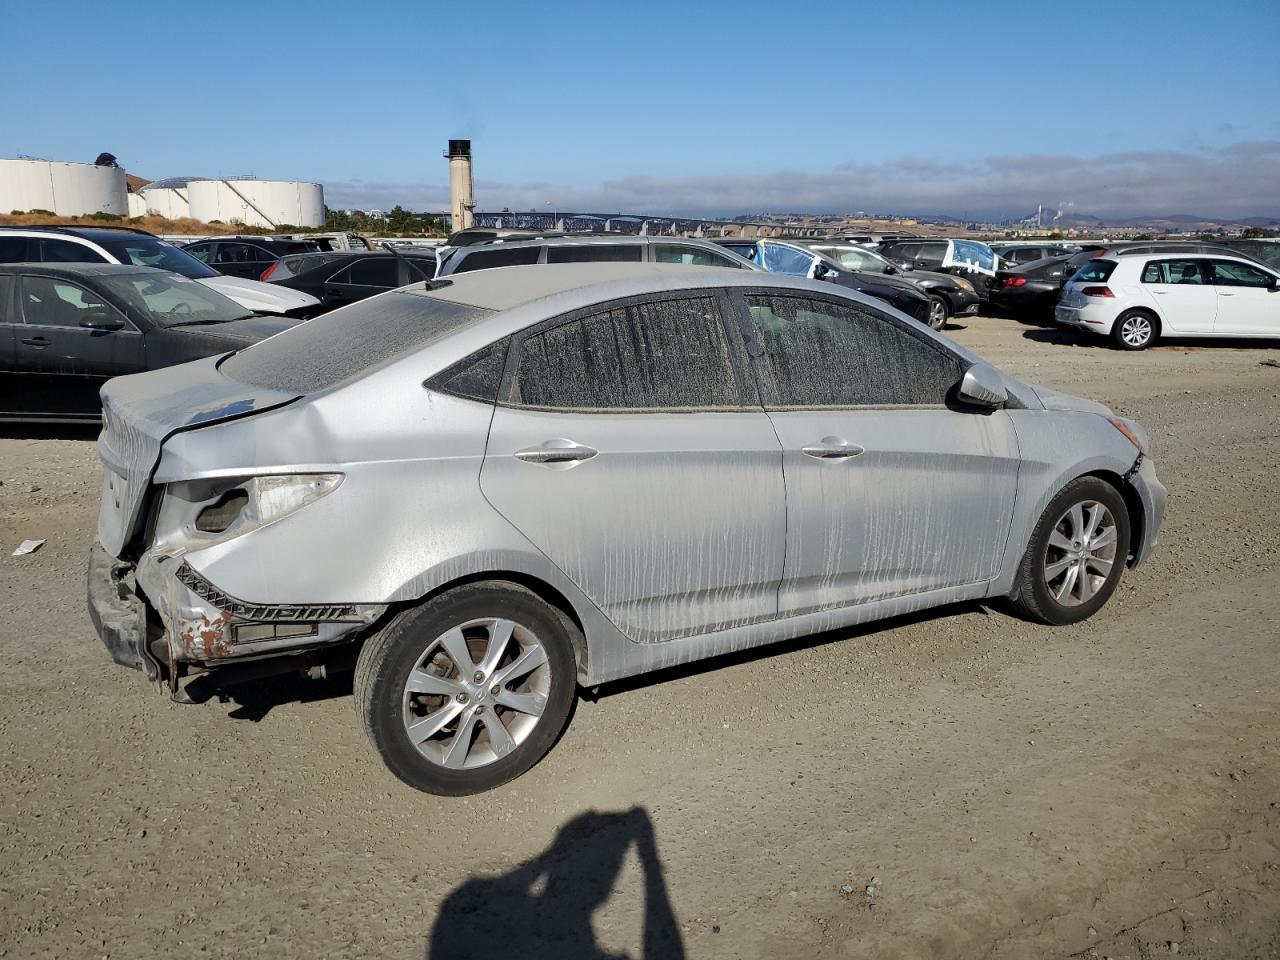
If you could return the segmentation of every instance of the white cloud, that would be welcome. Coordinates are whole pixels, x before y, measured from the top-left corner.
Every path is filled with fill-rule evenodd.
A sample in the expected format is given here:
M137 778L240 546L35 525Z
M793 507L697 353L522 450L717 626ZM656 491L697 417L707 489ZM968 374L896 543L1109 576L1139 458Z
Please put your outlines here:
M650 213L656 215L727 216L760 212L844 213L859 210L900 213L999 216L1027 213L1039 204L1071 204L1074 212L1111 217L1190 214L1221 218L1280 214L1280 140L1242 143L1207 152L1159 150L1085 156L1024 154L991 156L971 163L943 163L928 158L906 157L880 164L847 163L823 172L784 170L748 175L665 177L631 175L587 186L545 183L476 181L475 190L480 210L548 208L551 204L562 210ZM325 184L330 206L389 207L397 203L414 210L447 210L448 190L443 167L439 184L344 182Z

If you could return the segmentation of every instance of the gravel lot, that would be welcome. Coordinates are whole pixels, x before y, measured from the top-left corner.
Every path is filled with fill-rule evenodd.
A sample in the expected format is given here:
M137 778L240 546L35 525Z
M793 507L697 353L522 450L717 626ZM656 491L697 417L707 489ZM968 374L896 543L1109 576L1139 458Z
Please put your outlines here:
M353 715L349 681L272 680L198 706L175 705L107 658L85 616L82 572L95 521L99 480L91 432L2 431L0 436L0 955L11 957L601 957L1153 957L1280 957L1280 554L1280 377L1278 344L1169 346L1129 355L1010 319L964 318L948 332L1018 377L1098 399L1147 426L1171 503L1160 546L1094 621L1064 629L1031 625L975 604L953 607L606 688L581 703L562 743L528 775L494 793L457 801L416 794L383 770ZM23 538L48 540L35 555L8 556Z

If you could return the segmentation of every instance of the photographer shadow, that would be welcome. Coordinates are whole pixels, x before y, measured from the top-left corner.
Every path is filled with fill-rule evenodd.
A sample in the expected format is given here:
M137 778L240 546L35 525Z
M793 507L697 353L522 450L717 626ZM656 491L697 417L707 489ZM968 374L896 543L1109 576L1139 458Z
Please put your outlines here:
M470 878L444 900L427 944L427 960L481 960L518 957L522 960L619 960L626 955L607 953L597 944L590 917L609 900L627 853L634 846L644 875L644 908L642 960L682 960L684 947L662 874L652 822L644 808L636 807L621 813L586 812L564 825L546 851L502 876Z

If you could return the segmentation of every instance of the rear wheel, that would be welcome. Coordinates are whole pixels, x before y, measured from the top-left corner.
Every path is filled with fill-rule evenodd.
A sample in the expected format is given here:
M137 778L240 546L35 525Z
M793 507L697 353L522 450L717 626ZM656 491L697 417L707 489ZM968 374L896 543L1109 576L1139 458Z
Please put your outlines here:
M1130 522L1123 498L1112 485L1096 477L1082 477L1067 485L1048 505L1037 524L1020 567L1017 608L1028 617L1049 624L1077 623L1093 615L1105 604L1117 586L1129 552Z
M945 298L935 294L930 294L929 325L933 330L941 330L945 325L950 315L950 308Z
M1120 315L1113 324L1111 334L1113 341L1118 348L1126 350L1141 350L1149 346L1155 341L1158 331L1158 323L1153 315L1144 310L1130 310Z
M567 722L575 691L576 669L572 643L564 618L527 589L506 581L463 585L399 616L367 641L359 657L354 684L356 707L369 737L390 770L408 785L435 794L464 795L491 789L527 771L551 748Z

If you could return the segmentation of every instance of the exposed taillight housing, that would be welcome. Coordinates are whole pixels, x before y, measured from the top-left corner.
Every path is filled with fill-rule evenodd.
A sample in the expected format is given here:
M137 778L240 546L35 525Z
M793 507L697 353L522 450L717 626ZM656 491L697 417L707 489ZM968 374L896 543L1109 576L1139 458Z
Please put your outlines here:
M265 271L264 270L259 279L263 282L266 282L274 272L281 262L278 260L269 265Z
M1018 287L1026 284L1027 280L1023 277L1006 277L1003 282L1005 287Z
M1115 294L1106 286L1090 286L1084 288L1080 291L1082 295L1089 297L1115 298Z

